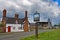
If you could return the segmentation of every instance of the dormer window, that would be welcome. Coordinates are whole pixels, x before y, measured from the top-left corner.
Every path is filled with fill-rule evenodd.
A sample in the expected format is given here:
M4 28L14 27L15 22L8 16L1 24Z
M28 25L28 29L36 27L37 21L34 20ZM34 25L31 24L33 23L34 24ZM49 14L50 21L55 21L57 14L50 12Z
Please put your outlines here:
M16 24L18 24L18 21L16 19Z

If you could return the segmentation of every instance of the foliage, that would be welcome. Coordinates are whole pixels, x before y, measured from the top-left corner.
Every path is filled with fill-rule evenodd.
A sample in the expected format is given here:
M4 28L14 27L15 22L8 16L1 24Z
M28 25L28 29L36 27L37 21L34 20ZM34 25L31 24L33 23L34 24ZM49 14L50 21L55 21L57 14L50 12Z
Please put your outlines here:
M58 25L60 26L60 22Z
M0 23L0 27L4 27L3 23Z
M59 24L55 24L54 26L60 26L60 22Z

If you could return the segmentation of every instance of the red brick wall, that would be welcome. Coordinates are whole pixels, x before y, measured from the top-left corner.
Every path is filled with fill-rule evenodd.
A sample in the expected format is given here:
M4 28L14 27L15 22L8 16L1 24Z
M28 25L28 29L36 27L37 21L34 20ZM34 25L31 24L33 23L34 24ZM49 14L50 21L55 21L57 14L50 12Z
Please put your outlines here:
M25 16L24 27L24 31L27 32L28 30L28 22L27 11L25 11Z
M6 12L7 12L5 8L3 11L2 22L4 25L4 32L6 32L6 28L5 30L6 26L6 20L5 22Z

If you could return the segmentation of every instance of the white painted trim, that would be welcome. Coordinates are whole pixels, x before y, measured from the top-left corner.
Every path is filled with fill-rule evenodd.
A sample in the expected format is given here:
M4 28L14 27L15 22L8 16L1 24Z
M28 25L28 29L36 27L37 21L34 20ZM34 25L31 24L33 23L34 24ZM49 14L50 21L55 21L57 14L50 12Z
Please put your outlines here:
M6 24L6 32L8 32L8 26L11 26L11 32L20 32L20 31L24 31L23 27L22 27L22 29L18 29L19 27L21 27L21 24ZM15 29L12 28L15 27ZM23 26L23 25L22 25Z

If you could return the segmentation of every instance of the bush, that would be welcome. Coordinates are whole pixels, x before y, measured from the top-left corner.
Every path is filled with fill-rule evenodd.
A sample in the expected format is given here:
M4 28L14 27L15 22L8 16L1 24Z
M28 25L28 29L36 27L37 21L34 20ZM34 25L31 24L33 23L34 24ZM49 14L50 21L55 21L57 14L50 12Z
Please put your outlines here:
M4 27L3 23L0 23L0 27Z

